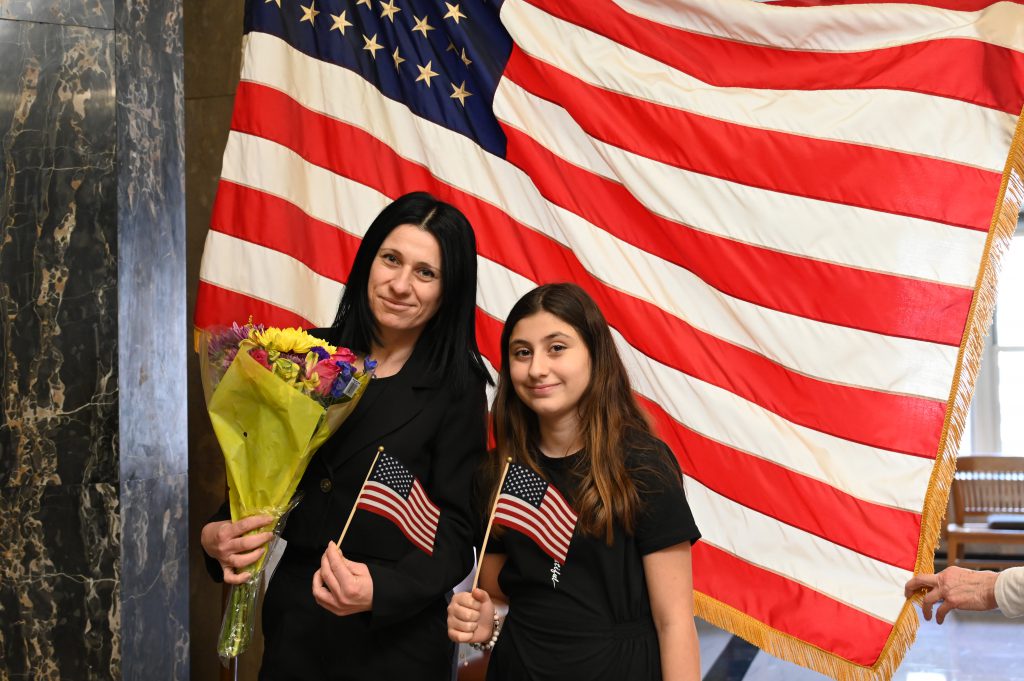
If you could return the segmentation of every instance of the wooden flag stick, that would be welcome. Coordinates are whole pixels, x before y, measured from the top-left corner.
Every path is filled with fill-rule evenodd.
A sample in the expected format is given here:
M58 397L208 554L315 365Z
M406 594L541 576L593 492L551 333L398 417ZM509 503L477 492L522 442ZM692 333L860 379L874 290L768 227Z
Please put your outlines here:
M384 446L379 446L377 452L356 498L347 520L337 543L339 550L351 522L368 479L372 473L380 455L384 450Z
M507 456L506 461L496 492L485 534L472 585L471 591L476 589L479 579L488 541L501 492L512 458Z

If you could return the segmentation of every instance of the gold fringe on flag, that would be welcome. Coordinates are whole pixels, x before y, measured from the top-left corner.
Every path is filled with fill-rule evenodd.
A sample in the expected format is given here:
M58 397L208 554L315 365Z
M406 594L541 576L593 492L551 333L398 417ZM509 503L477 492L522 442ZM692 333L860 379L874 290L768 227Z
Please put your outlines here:
M1024 203L1024 110L1022 110L1011 144L977 277L974 295L965 326L936 457L925 498L915 573L930 573L934 571L934 553L947 507L948 497L955 472L958 447L964 430L984 348L984 339L991 323L996 301L996 282L1001 263L1015 231L1020 211ZM920 601L919 595L905 603L887 640L875 663L870 666L860 665L776 629L734 608L697 591L695 595L695 614L713 625L731 632L772 655L819 672L840 681L888 681L902 662L907 651L914 641L919 622L914 604Z

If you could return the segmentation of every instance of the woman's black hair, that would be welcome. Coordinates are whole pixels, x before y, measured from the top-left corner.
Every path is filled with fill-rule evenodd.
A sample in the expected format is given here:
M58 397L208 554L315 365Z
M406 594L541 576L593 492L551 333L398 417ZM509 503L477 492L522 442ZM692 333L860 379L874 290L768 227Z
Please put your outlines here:
M476 280L477 268L475 235L467 218L456 208L425 192L413 192L400 197L384 208L370 226L362 240L353 261L344 293L333 326L338 330L338 343L361 353L370 353L373 344L380 342L379 329L369 305L368 284L371 266L382 244L392 230L401 225L415 225L425 230L435 238L440 246L442 295L440 306L421 334L417 344L424 344L432 371L442 373L458 390L466 386L472 372L491 383L478 348L475 333Z

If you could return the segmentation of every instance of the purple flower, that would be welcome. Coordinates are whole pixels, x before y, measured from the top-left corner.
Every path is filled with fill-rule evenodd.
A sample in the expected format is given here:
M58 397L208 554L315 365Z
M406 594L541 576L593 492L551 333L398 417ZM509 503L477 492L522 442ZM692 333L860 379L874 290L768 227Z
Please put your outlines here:
M325 348L318 346L313 346L312 351L318 356L318 361L322 361L330 358L331 354L327 352Z

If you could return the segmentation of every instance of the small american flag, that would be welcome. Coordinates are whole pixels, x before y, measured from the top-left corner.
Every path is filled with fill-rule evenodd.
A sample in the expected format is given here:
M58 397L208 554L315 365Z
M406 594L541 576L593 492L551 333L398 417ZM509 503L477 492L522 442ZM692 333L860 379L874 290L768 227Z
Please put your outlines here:
M411 472L397 459L382 451L357 501L357 507L380 515L394 522L417 547L432 555L440 513L439 508L430 501L423 487Z
M531 538L542 550L560 563L564 564L577 519L577 515L557 490L534 472L520 465L511 463L496 506L493 523L515 529Z

